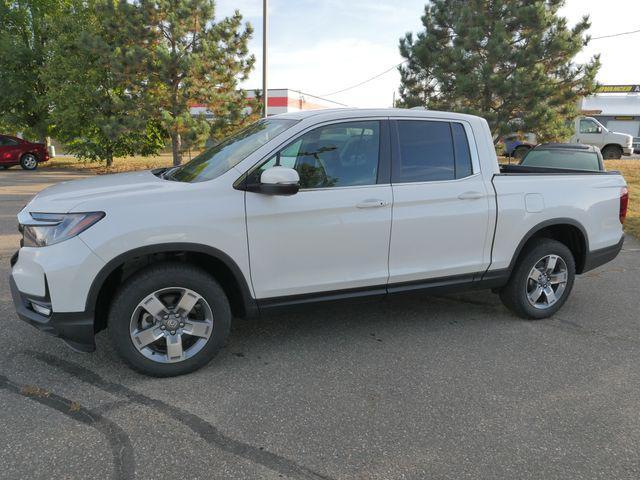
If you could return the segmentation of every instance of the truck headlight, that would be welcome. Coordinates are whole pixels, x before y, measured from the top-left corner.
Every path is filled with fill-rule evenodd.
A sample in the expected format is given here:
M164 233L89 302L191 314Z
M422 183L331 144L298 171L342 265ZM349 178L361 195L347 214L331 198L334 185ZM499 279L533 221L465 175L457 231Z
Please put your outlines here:
M30 213L31 219L21 224L20 228L23 234L23 246L28 247L42 247L56 244L74 237L78 235L99 221L105 216L105 212L89 212L85 213L71 213L63 214L41 213Z

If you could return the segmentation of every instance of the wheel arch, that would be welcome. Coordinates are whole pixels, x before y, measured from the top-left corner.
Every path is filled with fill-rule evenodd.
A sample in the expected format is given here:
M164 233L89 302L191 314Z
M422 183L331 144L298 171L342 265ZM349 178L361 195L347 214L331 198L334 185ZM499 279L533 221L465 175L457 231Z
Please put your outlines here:
M531 228L520 241L512 257L509 267L509 272L513 271L525 248L529 243L537 238L551 238L564 244L572 251L576 265L576 273L579 274L584 271L586 260L589 250L588 236L586 230L582 224L576 220L569 218L558 218L544 221Z
M613 148L617 150L622 154L623 150L622 146L616 143L608 143L602 147L601 152L608 148Z
M40 159L38 153L35 151L33 151L29 150L29 151L22 152L19 157L19 161L21 162L24 157L28 155L33 155L36 159L37 162L40 162Z
M178 259L200 267L215 278L228 296L234 316L243 317L255 316L258 312L257 304L252 296L246 278L235 261L225 253L213 247L207 245L192 243L167 243L156 245L146 246L133 249L123 253L110 260L99 272L94 279L89 290L85 306L85 311L94 313L94 331L98 332L106 327L109 305L114 294L121 282L137 271L151 264L174 259Z

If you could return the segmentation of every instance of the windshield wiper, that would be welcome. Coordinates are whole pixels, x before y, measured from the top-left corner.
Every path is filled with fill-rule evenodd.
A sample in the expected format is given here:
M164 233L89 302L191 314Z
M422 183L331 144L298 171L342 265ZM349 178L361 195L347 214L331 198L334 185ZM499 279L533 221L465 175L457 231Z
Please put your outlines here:
M160 173L160 178L167 180L174 181L173 177L170 175L180 167L175 166L173 167L168 167L162 171Z

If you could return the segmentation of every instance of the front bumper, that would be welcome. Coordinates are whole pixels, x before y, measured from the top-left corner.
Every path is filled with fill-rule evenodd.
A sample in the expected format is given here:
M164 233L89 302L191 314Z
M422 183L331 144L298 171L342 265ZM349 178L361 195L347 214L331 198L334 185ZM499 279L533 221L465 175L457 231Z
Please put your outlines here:
M626 156L633 155L634 153L634 148L632 147L623 147L622 152L623 150L623 155Z
M9 281L15 309L20 319L42 331L60 338L75 350L92 353L95 349L94 330L94 316L85 312L52 312L48 317L33 310L32 301L50 308L50 300L46 297L37 297L29 296L19 291L18 287L12 274Z

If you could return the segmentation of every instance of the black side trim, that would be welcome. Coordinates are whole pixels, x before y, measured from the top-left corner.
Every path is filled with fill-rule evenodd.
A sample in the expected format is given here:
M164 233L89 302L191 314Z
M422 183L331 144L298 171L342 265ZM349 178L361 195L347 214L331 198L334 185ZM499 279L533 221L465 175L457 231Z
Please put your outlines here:
M582 234L585 245L585 252L589 252L589 242L586 230L580 223L573 219L569 218L557 218L542 222L530 229L521 240L516 249L507 270L512 271L519 256L526 243L537 233L547 227L558 225L570 225L579 229ZM579 258L575 260L578 262ZM581 271L577 273L583 273Z
M261 313L266 311L283 310L292 307L328 302L352 301L372 299L385 297L387 293L385 285L358 288L343 290L337 290L306 294L266 298L258 300L259 309Z
M429 292L439 293L461 289L470 288L474 287L474 279L476 273L467 274L444 277L407 282L403 282L389 285L387 289L389 294L399 294L406 293L431 291Z
M507 269L486 272L478 272L474 273L392 284L387 286L381 285L344 290L338 290L290 296L276 297L258 300L259 307L261 312L284 309L296 306L310 306L320 303L342 301L347 302L382 299L391 295L406 294L437 294L473 289L495 288L504 286L509 278L511 272ZM480 280L474 280L480 277L484 273L484 278Z
M172 252L185 252L202 253L210 256L224 263L232 273L241 290L242 301L247 317L258 315L258 308L256 303L251 294L246 280L240 269L233 259L223 252L213 247L201 244L191 243L166 243L137 248L126 252L116 257L107 263L100 271L93 281L89 291L86 303L85 310L93 315L100 290L109 275L124 263L135 258L153 254Z
M10 260L10 266L12 267L17 263L19 255L19 250L12 255L12 256Z
M15 308L19 318L40 330L46 333L59 337L69 344L72 348L84 352L91 352L95 350L94 331L94 320L93 315L85 312L54 312L48 317L37 313L29 307L30 298L46 304L42 299L28 296L19 291L12 275L10 278L10 287Z
M614 259L618 255L622 248L624 243L624 234L619 242L614 245L593 251L589 251L586 255L584 268L582 273L592 270Z
M482 279L478 283L478 285L481 285L481 288L497 288L505 286L509 279L512 271L509 267L504 269L500 269L487 271L482 275Z

